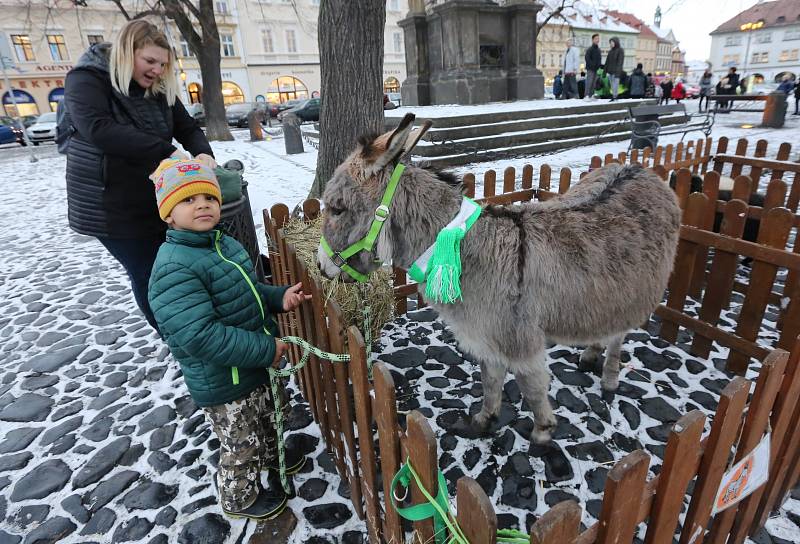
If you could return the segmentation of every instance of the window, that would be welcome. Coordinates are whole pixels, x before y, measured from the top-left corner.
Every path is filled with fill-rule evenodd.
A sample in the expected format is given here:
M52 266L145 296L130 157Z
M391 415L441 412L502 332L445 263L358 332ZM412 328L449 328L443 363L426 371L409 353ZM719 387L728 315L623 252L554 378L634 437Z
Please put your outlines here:
M272 31L269 29L262 29L262 43L263 49L265 53L274 53L274 47Z
M394 32L393 35L393 40L394 52L397 53L401 53L402 51L402 36L400 32Z
M735 66L740 63L740 55L723 55L722 65L725 67Z
M308 90L304 83L298 79L291 76L281 76L270 83L267 92L267 101L282 103L288 100L309 98Z
M91 34L87 36L87 40L89 44L90 45L94 44L103 43L103 35L97 34Z
M800 29L793 29L791 30L786 30L784 34L783 40L785 41L800 40Z
M29 35L12 35L12 40L18 61L34 61L35 59L31 42Z
M798 61L798 54L800 50L796 49L791 50L783 50L780 55L780 62L794 61Z
M192 52L187 41L181 37L180 42L180 53L181 57L189 57L193 56Z
M229 13L228 7L227 0L217 0L215 3L215 11L220 14L225 15Z
M230 34L220 34L220 40L222 48L222 56L227 57L231 57L235 56L235 52L233 40L233 36Z
M760 63L767 63L769 58L769 52L756 52L752 54L751 63L755 64Z
M222 81L222 93L225 106L232 104L243 103L244 101L244 95L241 88L235 83L228 81Z
M764 33L758 34L755 38L755 43L763 44L766 43L771 43L771 32L769 33Z
M61 61L68 60L68 53L63 35L47 35L48 44L51 56L54 61Z
M290 30L286 30L286 37L287 51L291 53L296 53L297 51L296 35L294 30L288 29Z
M742 45L742 37L737 35L738 36L730 36L726 37L725 43L725 47L738 46Z

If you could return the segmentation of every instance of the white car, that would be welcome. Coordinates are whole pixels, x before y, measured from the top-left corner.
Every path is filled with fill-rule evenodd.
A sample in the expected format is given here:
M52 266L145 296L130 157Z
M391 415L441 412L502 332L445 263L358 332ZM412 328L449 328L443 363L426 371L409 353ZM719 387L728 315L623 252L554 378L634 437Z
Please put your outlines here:
M41 114L37 119L36 122L27 129L28 138L32 141L34 145L39 145L39 143L46 141L54 141L56 136L57 116L55 112Z

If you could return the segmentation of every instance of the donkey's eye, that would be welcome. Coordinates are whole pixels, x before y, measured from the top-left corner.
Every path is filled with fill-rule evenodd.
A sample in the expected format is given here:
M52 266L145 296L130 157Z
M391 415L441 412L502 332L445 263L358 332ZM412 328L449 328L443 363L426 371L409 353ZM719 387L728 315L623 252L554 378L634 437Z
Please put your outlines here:
M337 216L344 212L344 209L333 206L329 206L327 209L328 213L329 213L333 216Z

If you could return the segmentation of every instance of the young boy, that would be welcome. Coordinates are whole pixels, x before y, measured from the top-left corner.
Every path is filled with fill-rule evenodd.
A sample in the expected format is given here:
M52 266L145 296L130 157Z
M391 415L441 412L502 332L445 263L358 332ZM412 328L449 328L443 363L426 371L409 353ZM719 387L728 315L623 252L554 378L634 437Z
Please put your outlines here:
M270 287L257 282L253 266L245 249L235 240L216 228L220 218L221 192L213 171L198 160L172 159L164 160L152 175L160 216L170 227L156 258L149 285L149 301L160 330L181 368L187 386L195 403L204 409L220 441L217 482L222 510L229 515L262 520L275 518L286 508L287 497L279 481L273 406L269 384L268 367L278 364L288 347L276 338L278 328L271 314L295 309L311 296L303 295L301 283L291 287ZM287 449L287 468L291 474L301 469L306 458ZM269 468L267 487L261 485L260 472Z

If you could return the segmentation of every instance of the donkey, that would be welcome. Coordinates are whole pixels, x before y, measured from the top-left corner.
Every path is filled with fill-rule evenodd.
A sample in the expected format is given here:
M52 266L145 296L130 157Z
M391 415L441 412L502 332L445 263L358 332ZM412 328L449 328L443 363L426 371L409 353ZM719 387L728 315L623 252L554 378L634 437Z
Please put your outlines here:
M500 411L502 387L507 370L512 372L535 418L531 440L539 445L548 442L556 422L548 397L550 378L545 359L546 340L569 345L588 345L581 355L582 366L596 364L607 347L601 382L604 390L613 391L618 387L621 344L627 332L643 323L662 299L675 256L681 215L675 194L657 175L640 167L613 164L591 173L564 195L545 202L486 207L461 242L463 298L451 304L432 304L452 330L462 350L480 362L484 396L482 408L471 420L477 430L485 433ZM361 251L343 261L335 256L367 233L396 164L416 145L431 123L413 128L414 115L409 113L394 131L375 138L362 138L356 150L336 169L324 192L323 238L335 255L332 259L321 245L318 258L320 269L329 278L343 273L341 267L365 274L388 262L407 269L435 240L438 232L459 213L463 198L461 186L451 177L408 165L401 177L373 251Z

